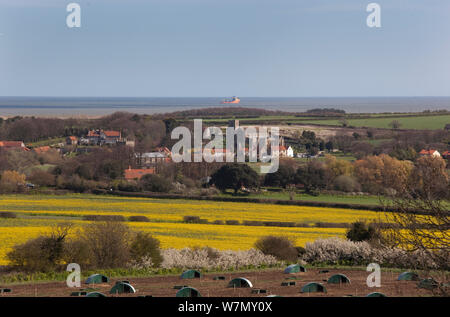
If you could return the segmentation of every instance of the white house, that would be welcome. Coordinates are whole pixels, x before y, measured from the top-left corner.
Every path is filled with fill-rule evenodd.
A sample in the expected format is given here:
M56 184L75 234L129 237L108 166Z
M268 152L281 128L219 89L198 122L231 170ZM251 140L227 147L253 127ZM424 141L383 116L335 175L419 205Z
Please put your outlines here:
M294 156L294 152L292 147L290 145L287 149L286 154L287 157L291 157L292 159Z
M428 156L437 157L441 157L441 154L436 150L431 150L433 149L427 150L424 149L419 152L420 157L421 156Z

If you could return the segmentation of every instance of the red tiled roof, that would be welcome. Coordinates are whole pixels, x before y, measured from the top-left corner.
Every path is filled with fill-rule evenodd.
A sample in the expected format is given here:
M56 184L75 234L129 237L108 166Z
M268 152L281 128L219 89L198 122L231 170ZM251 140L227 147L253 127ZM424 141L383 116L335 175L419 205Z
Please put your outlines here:
M26 147L24 143L21 141L0 141L0 148L9 149L20 149L25 151L29 151L30 149Z
M450 156L450 151L446 151L444 152L443 152L442 156Z
M40 147L34 148L34 151L39 154L44 153L50 150L51 149L50 146L44 146Z
M155 172L156 171L152 168L153 169L126 169L124 175L125 179L130 180L139 179L143 176L149 174L154 174Z
M120 137L120 131L104 131L103 133L108 137Z
M99 137L100 135L95 131L89 131L87 135L89 137Z
M19 147L17 148L25 147L25 146L22 141L0 141L0 147Z
M73 141L77 141L77 137L73 136L69 136L68 138Z
M277 149L280 151L286 151L286 147L284 146L280 146L278 147L273 147L274 150L278 150Z
M436 150L426 150L424 149L420 151L419 154L422 155L433 155L434 152L435 154Z

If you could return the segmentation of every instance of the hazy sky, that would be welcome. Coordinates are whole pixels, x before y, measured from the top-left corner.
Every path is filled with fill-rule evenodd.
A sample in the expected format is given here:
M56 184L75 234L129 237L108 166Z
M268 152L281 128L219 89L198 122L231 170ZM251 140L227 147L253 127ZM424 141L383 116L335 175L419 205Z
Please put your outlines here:
M192 0L0 0L0 96L232 96L450 96L450 0ZM81 28L69 29L66 25L66 6L71 2L78 2L82 8ZM381 28L368 28L366 7L371 1L381 4Z

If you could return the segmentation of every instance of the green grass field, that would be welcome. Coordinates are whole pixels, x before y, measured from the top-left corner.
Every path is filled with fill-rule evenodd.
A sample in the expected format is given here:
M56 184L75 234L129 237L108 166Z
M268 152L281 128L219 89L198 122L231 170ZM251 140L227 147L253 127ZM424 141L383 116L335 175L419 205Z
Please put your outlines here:
M441 115L437 116L424 116L410 117L388 118L378 118L356 119L348 119L348 126L361 127L384 128L390 128L389 124L394 120L399 121L401 125L400 128L403 129L431 130L442 129L444 128L446 124L450 123L450 115ZM311 123L314 124L319 124L341 126L340 120L326 120L322 119L320 120L304 121L305 124Z

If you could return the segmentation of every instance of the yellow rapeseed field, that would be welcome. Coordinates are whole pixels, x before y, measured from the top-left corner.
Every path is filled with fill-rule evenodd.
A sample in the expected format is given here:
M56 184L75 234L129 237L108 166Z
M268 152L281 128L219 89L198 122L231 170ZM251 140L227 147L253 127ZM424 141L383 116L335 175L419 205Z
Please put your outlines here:
M90 195L72 195L61 196L38 196L16 195L0 196L0 211L11 211L19 216L15 219L0 219L0 265L6 264L5 256L14 244L21 243L49 231L52 225L59 222L70 221L80 226L89 222L81 220L82 215L121 215L126 217L138 215L146 216L151 222L127 222L134 229L149 232L160 240L163 248L178 248L200 246L208 246L220 249L250 249L257 239L266 235L285 235L295 240L297 245L304 246L306 242L321 238L345 235L345 228L311 228L291 227L287 228L233 225L191 224L181 223L183 216L198 216L211 222L215 220L264 221L307 223L326 222L341 223L350 223L360 219L377 220L380 214L376 212L346 209L307 207L263 204L180 200L110 197Z

